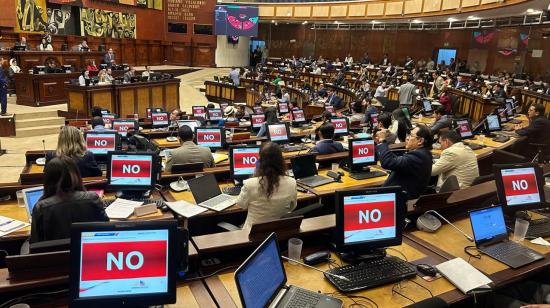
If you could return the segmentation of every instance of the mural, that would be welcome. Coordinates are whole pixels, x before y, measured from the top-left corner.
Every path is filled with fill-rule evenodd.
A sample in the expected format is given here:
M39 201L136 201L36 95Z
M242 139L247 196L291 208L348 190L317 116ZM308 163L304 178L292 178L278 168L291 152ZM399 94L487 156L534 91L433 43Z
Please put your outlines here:
M16 0L16 23L15 32L46 32L47 26L46 4L45 0Z
M51 34L58 35L80 35L80 27L79 8L66 5L61 5L49 3L47 5L46 14L48 19L47 26L47 32Z
M81 8L80 21L81 35L86 36L117 38L129 38L136 39L136 15L131 13L113 12L90 8Z

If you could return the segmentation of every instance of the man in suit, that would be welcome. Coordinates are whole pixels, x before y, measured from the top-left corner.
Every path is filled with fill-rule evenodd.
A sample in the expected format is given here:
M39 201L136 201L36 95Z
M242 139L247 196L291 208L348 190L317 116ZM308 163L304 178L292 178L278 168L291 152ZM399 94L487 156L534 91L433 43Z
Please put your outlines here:
M461 189L471 186L474 179L479 176L478 162L475 154L473 150L462 143L460 135L456 131L452 130L450 131L440 134L439 141L442 151L440 157L432 166L431 176L438 176L437 188L440 188L447 178L453 175L457 177L458 182Z
M384 54L383 58L380 64L382 66L386 66L390 65L390 61L388 55L386 54Z
M452 124L452 123L451 119L447 116L446 108L444 105L440 105L434 112L436 122L431 126L431 132L434 136L438 134L439 134L440 130L446 128L450 128Z
M113 67L111 66L115 64L115 58L114 53L112 48L109 48L108 53L107 52L104 56L104 63L107 64L108 67Z
M4 70L2 67L4 63L4 59L0 59L0 101L1 111L0 115L3 116L7 116L11 115L7 113L7 104L8 84L8 80L6 76L5 75Z
M407 76L408 77L405 77L407 82L405 84L401 85L398 91L399 97L400 105L409 106L411 105L413 101L416 94L416 87L415 85L411 83L411 77Z
M135 71L136 71L134 67L130 67L128 71L124 74L124 81L126 82L130 82L133 77L135 77Z
M326 154L331 154L345 151L342 144L333 140L334 134L335 129L332 123L328 122L322 125L319 129L321 140L309 151L313 153Z
M388 145L385 139L387 130L382 130L377 133L374 140L377 144L376 149L382 168L392 171L383 186L401 186L404 191L406 191L409 199L413 199L417 198L426 190L431 176L432 166L432 155L430 151L432 146L432 136L429 129L425 125L420 125L413 129L411 133L406 140L406 148L408 152L401 156L398 156L390 150Z
M436 71L432 73L433 80L434 80L431 91L432 91L432 97L438 97L440 92L442 91L445 85L444 80L439 71Z
M326 102L326 103L331 105L334 106L335 110L336 110L340 109L344 107L344 103L342 98L338 96L334 90L333 89L329 89L328 92L328 96Z
M532 159L538 152L538 148L529 144L543 144L543 151L546 155L550 155L550 121L544 114L544 106L541 104L534 104L529 107L528 111L529 125L523 128L521 124L516 124L515 129L516 134L526 137L525 141L518 143L518 149L521 149L522 154L526 156L528 159Z
M465 89L469 86L462 80L462 76L458 75L460 76L457 76L457 81L455 85L455 88L458 89Z
M171 151L171 155L166 162L166 171L171 172L173 165L179 164L196 163L202 162L205 167L214 167L215 165L214 159L209 148L196 145L193 141L194 137L194 134L190 127L183 125L178 130L178 135L182 143L180 147Z
M408 56L407 55L406 60L404 66L405 69L411 71L414 67L414 62L412 58Z

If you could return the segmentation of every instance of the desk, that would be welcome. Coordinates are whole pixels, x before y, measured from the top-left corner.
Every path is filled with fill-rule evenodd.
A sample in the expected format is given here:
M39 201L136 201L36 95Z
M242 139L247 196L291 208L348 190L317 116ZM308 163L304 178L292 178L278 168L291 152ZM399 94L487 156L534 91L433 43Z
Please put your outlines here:
M210 81L206 81L204 82L206 89L205 94L209 101L218 102L216 103L225 102L231 102L246 103L246 88L233 85L234 84L229 83Z
M71 65L74 69L79 70L87 65L87 63L94 61L98 65L103 62L103 57L106 52L92 51L87 52L71 51L13 51L14 54L22 71L26 71L38 65L44 65L51 60L55 61L58 67L64 65Z
M33 106L43 106L66 103L68 100L65 91L65 87L69 84L71 79L75 79L79 77L80 73L67 73L45 74L39 74L19 73L14 75L17 99L16 103L20 105Z
M146 108L160 107L166 110L172 110L179 107L179 91L180 79L169 79L165 80L119 84L90 86L68 85L66 87L68 98L68 108L70 112L77 113L85 118L91 118L90 114L92 107L97 106L108 109L122 118L124 118L128 115L138 114L140 118L146 118Z

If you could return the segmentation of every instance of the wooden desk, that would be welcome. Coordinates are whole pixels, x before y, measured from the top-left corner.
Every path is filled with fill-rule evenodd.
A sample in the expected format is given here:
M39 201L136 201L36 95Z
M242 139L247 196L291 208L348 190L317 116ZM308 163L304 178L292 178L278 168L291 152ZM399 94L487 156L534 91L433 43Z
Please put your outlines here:
M108 109L123 118L131 114L138 114L140 118L146 118L146 108L161 107L165 110L172 110L179 107L179 91L180 79L169 79L167 80L142 82L119 84L90 86L68 85L66 87L68 98L68 108L70 112L78 112L83 117L89 118L92 107L97 106Z
M241 86L236 86L230 83L217 82L213 81L206 81L204 82L206 89L205 94L209 101L218 102L216 103L225 102L229 102L246 103L246 88Z
M17 99L16 103L20 105L35 106L43 106L66 103L68 102L68 98L65 92L65 87L69 84L71 79L75 79L79 77L80 73L67 73L45 74L39 74L19 73L14 75Z
M64 65L71 65L74 69L78 70L86 66L90 62L95 61L96 64L102 63L105 52L93 51L86 52L72 51L13 51L14 54L22 71L26 71L36 66L43 65L45 66L47 62L53 60L58 64L58 67Z

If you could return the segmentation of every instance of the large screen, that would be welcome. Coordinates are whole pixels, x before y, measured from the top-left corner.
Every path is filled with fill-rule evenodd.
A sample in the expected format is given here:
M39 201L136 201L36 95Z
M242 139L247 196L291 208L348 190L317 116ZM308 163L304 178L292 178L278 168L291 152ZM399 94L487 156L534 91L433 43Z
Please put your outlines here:
M80 261L79 298L123 296L142 294L168 293L168 255L169 230L119 231L115 232L82 232L80 246L81 254Z
M357 165L370 164L375 162L374 140L351 140L352 148L351 146L352 156L352 164Z
M107 152L116 150L116 137L115 133L86 133L86 143L87 149L91 152L95 154L107 154Z
M368 241L375 241L389 239L396 237L396 197L395 193L383 193L379 194L344 196L343 201L343 205L344 244L350 244Z
M152 184L153 164L153 155L125 154L113 154L111 158L110 173L110 177L109 181L110 185L125 186L148 186Z
M537 183L535 168L531 167L522 168L502 169L501 172L502 181L504 189L504 194L506 198L506 204L510 206L537 203L541 201L540 195Z
M218 128L196 128L196 137L197 145L205 147L214 148L221 148L223 144L222 137L222 129Z
M294 122L306 122L306 120L305 115L303 110L299 109L298 110L294 110L292 111L293 119Z
M231 161L233 173L234 177L247 177L253 175L256 168L256 165L259 160L260 147L250 147L248 148L234 148L232 151L232 156Z
M258 35L259 12L258 7L254 6L219 5L217 5L215 11L215 35L244 36L254 37Z

